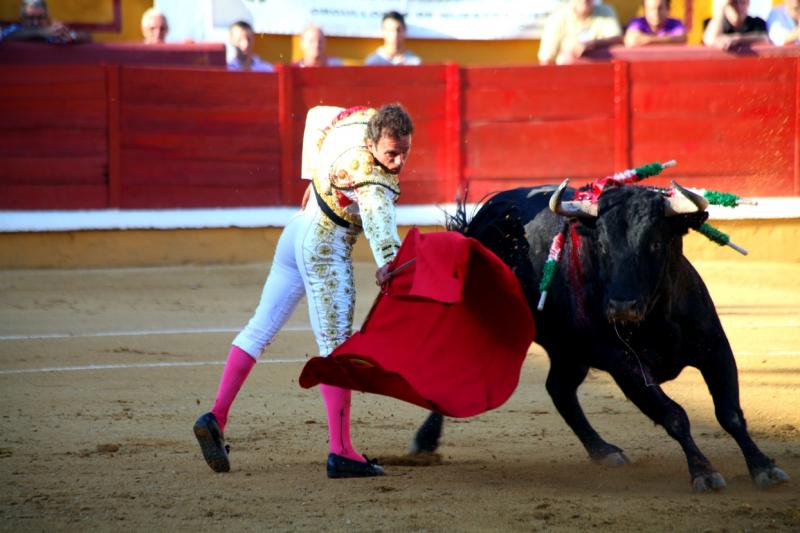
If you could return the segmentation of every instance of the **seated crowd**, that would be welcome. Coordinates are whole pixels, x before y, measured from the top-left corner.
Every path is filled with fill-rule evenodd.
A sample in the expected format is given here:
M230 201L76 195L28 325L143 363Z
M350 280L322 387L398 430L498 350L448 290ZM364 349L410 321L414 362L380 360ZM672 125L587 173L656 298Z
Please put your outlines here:
M570 0L550 15L545 24L539 47L538 58L540 64L569 64L614 46L638 47L659 44L687 44L687 30L681 20L670 17L670 0L641 0L642 16L634 18L623 28L612 6L592 0ZM753 44L768 43L779 46L800 44L800 0L784 0L783 4L772 9L766 21L748 14L750 0L724 0L710 18L704 21L703 45L724 50L733 50ZM46 0L20 0L20 22L4 27L0 33L0 41L41 41L53 44L63 44L89 42L93 39L88 33L74 30L50 18ZM381 25L383 44L363 61L365 65L420 65L421 58L405 47L407 28L404 16L395 10L383 14ZM228 69L241 71L274 72L274 66L254 53L255 32L247 21L238 21L230 25L228 35L229 52ZM325 35L319 26L310 23L300 35L299 42L302 58L292 64L298 67L341 66L343 60L327 55ZM167 17L155 7L145 11L141 19L141 30L144 44L165 44L169 29Z
M568 64L597 51L622 43L627 47L634 47L658 44L685 44L687 40L687 30L681 20L669 17L670 0L642 0L643 16L632 19L624 30L611 6L591 0L572 0L553 13L546 23L540 45L538 56L540 64ZM710 18L704 21L703 45L724 50L732 50L752 44L769 43L780 46L800 43L800 6L800 0L785 0L784 5L773 8L766 20L748 15L750 0L724 0Z

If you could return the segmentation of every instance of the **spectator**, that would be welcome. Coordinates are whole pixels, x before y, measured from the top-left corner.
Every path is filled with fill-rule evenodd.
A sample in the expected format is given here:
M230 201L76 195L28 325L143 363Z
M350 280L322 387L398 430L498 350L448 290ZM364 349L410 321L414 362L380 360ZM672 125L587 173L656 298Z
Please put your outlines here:
M768 42L766 23L762 18L748 16L749 0L726 0L713 17L704 21L705 28L703 38L703 44L726 50L733 49L755 43Z
M773 44L778 45L800 44L800 0L785 0L783 7L775 7L771 11L766 22L768 30L768 35L769 39Z
M303 58L295 63L295 66L304 67L340 66L343 64L340 58L326 56L326 39L321 29L315 25L310 25L306 27L301 36L300 45L303 56Z
M85 32L75 32L62 23L50 19L48 8L45 0L20 0L20 22L6 27L0 33L0 40L13 41L42 41L53 44L65 44L87 42L92 40L91 35Z
M624 44L629 47L657 44L685 44L687 40L686 29L680 19L669 18L670 0L642 0L644 16L632 19L629 24L624 36Z
M555 11L546 22L538 54L539 63L543 65L556 64L569 64L595 50L603 49L622 42L622 31L615 12L612 7L602 4L594 5L593 0L570 0L568 4Z
M255 39L254 32L250 24L244 21L239 21L232 24L229 29L229 33L230 43L234 49L235 55L227 64L228 70L262 72L274 72L274 68L272 64L263 60L255 54L253 48Z
M164 44L169 28L167 20L164 14L159 10L155 8L149 8L143 14L141 20L141 29L143 36L143 44Z
M384 41L383 45L378 48L376 52L366 58L365 64L378 66L383 65L417 65L421 64L421 58L405 48L406 26L404 16L398 12L391 11L384 14L382 20L382 32Z

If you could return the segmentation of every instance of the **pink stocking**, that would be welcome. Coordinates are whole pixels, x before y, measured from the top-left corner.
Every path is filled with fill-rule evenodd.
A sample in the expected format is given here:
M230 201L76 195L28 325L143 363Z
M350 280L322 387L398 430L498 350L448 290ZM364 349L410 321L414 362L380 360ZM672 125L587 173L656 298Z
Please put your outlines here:
M351 390L322 384L320 388L326 406L329 434L329 452L353 460L364 462L364 458L353 449L350 436L350 420Z
M211 411L216 417L220 427L223 431L227 422L228 414L231 405L240 389L256 362L254 358L238 347L233 345L229 353L222 375L214 404Z

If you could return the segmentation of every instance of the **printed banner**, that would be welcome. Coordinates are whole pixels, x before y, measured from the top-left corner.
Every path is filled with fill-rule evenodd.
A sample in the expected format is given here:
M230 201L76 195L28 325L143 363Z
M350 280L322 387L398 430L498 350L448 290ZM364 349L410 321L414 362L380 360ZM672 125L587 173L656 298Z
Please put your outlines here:
M416 38L483 40L540 38L545 19L554 9L564 4L567 0L350 0L210 0L211 27L221 29L238 20L248 21L257 33L276 34L299 34L309 22L320 26L327 35L349 37L380 37L381 16L388 11L397 11L405 15L409 37ZM168 12L172 1L163 0L156 3Z

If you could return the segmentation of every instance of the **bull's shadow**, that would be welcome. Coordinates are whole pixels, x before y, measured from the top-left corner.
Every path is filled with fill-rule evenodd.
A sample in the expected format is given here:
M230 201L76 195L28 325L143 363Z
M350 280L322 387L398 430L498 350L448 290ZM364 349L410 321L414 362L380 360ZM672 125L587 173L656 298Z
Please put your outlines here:
M683 408L665 394L660 384L673 379L688 365L700 370L714 402L716 419L740 446L753 481L763 489L789 480L789 476L758 448L749 435L740 405L737 368L730 345L703 280L682 253L683 236L692 228L698 228L706 219L707 200L676 185L669 191L630 185L606 189L595 203L568 201L575 191L566 187L566 182L560 187L521 188L500 192L483 204L470 221L461 205L449 228L476 239L498 255L516 273L537 323L537 343L546 350L551 364L545 385L559 413L581 441L592 460L613 467L630 463L621 448L605 441L588 422L576 393L591 367L608 372L630 401L678 442L686 455L693 490L700 491L723 489L725 479L697 447L691 435L689 420ZM411 446L412 453L436 451L444 419L433 412L419 429ZM541 295L539 287L554 235L564 234L563 254L541 310L537 309Z

